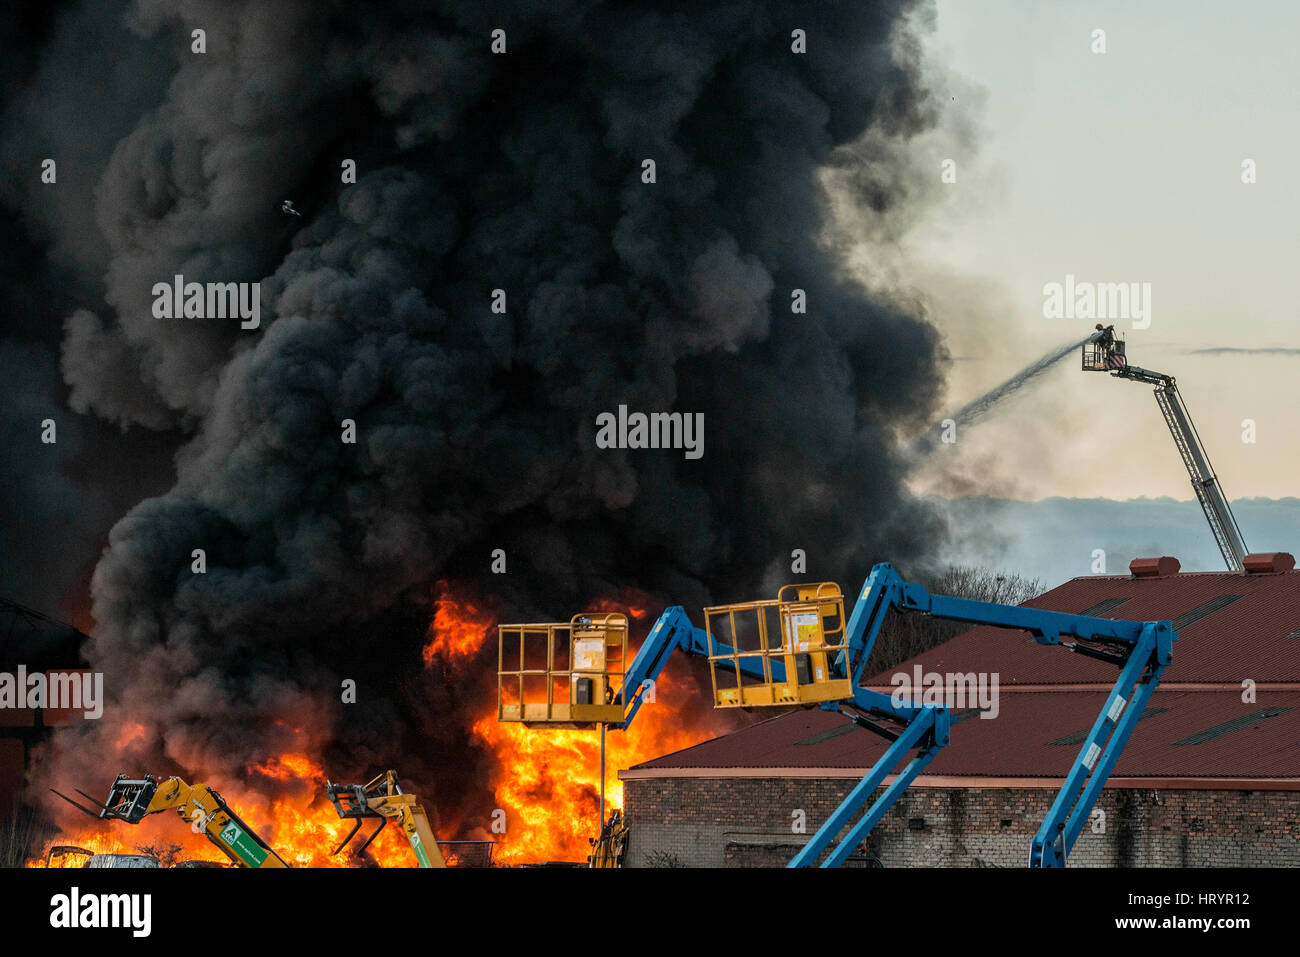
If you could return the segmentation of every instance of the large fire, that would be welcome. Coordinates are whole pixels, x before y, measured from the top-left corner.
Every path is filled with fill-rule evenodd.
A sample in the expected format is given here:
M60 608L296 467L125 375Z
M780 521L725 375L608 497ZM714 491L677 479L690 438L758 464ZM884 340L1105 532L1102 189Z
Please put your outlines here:
M206 781L220 792L226 803L293 867L354 867L358 862L348 848L337 856L330 855L353 824L337 818L332 805L322 796L326 778L325 771L305 754L288 753L245 769L251 780L259 775L291 784L292 795L272 800L248 786L225 787ZM31 867L45 867L53 849L69 846L80 847L97 854L152 854L166 865L191 860L230 863L223 853L202 834L194 831L171 810L149 816L135 826L119 821L92 823L82 829L64 833L49 841L39 856L28 862ZM367 862L387 867L407 867L415 865L414 853L396 826L389 824L366 851ZM81 866L85 856L55 854L51 866ZM379 823L369 819L352 843L356 847Z
M498 722L496 700L485 700L470 731L495 754L498 764L492 785L499 808L506 812L506 829L495 857L502 863L531 863L554 860L583 861L590 852L589 840L599 834L600 770L600 732L528 728L516 722ZM606 733L606 810L622 807L622 790L617 771L729 731L736 717L711 710L707 685L680 660L672 660L656 683L654 701L645 703L628 729ZM440 581L434 619L423 655L430 666L440 660L451 673L497 656L479 652L497 646L497 616L482 603L452 597L448 583ZM653 600L634 589L624 588L616 598L596 598L581 611L622 612L628 615L634 631L648 631Z
M495 679L497 614L489 602L465 597L469 591L438 582L423 658L426 667L437 669L478 701L468 733L494 755L497 763L490 784L497 807L504 812L505 832L491 834L497 841L496 862L506 864L584 860L599 829L600 773L600 731L534 729L497 720ZM348 848L335 857L331 853L354 823L338 819L324 793L326 770L306 752L289 751L245 768L238 780L190 780L216 787L234 811L293 866L324 867L358 866L414 867L414 853L395 823L383 829L361 860L352 852L379 823L369 818ZM707 684L682 661L674 661L656 683L654 699L644 705L629 730L608 732L606 743L606 810L623 807L618 770L728 731L736 717L711 710ZM87 856L70 847L92 853L153 854L166 866L189 860L229 863L217 847L169 811L149 816L137 826L118 821L91 822L53 837L28 866L81 866ZM655 601L627 587L616 595L594 599L583 611L621 611L630 617L634 638L648 630ZM148 734L144 725L124 723L115 743L125 753ZM438 820L438 807L428 806L431 819Z

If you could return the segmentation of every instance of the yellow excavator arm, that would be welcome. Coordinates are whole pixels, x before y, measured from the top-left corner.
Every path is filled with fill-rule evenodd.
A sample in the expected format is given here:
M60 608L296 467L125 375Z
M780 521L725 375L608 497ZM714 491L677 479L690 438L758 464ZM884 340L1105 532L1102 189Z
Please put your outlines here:
M197 832L201 832L237 866L250 868L285 868L290 866L255 831L239 818L215 790L205 785L190 785L176 775L165 779L148 775L134 780L120 773L113 785L107 802L100 804L78 788L78 793L95 803L100 810L94 811L55 790L57 795L87 813L102 819L119 819L135 825L148 815L173 810Z
M424 808L417 802L416 795L402 793L395 770L388 770L365 785L341 785L327 782L327 793L340 818L356 820L353 828L333 853L338 854L352 839L360 828L364 818L379 818L382 822L366 839L356 853L362 853L391 819L397 821L412 847L420 868L444 868L446 864Z

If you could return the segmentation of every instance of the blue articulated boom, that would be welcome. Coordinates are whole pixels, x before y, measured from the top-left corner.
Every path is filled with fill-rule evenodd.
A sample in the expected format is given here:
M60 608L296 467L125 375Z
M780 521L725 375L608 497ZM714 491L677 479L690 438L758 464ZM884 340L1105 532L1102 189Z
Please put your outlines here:
M709 657L709 640L705 631L694 626L682 606L671 606L662 613L633 658L624 677L622 688L614 697L615 701L624 705L624 717L621 722L608 724L610 728L625 729L632 721L644 701L648 690L661 673L673 651L679 649L688 654ZM762 663L753 659L740 658L741 673L760 680L764 677ZM784 668L778 661L771 664L773 676L777 680L784 680ZM714 645L718 652L728 654L732 651L730 647L715 640Z
M1145 622L1106 619L936 595L915 584L905 582L887 562L873 567L847 625L847 659L841 651L832 668L843 678L852 662L853 699L823 702L819 707L841 713L892 742L882 757L787 866L841 866L911 783L949 741L951 717L947 707L894 701L891 696L859 687L874 642L890 608L929 614L940 619L1029 631L1039 644L1053 645L1115 664L1121 671L1032 844L1030 867L1062 867L1169 660L1176 636L1169 622ZM914 750L916 754L836 845L832 845L890 773Z

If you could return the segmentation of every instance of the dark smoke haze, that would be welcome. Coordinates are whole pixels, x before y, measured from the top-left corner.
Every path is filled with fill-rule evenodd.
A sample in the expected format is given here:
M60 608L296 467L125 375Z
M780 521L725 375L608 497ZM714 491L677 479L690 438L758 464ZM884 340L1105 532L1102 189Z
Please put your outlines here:
M810 578L857 582L875 560L922 561L943 527L904 492L894 429L930 423L944 356L936 332L911 309L864 294L820 241L828 204L816 172L866 137L899 143L937 122L906 17L912 3L386 3L141 0L71 4L9 31L22 51L8 66L3 124L4 201L19 223L25 269L6 275L6 347L6 469L28 477L5 488L6 530L33 509L26 484L71 483L50 508L77 516L80 550L31 529L17 549L59 556L67 589L113 527L93 577L92 665L104 671L111 702L103 721L57 737L36 778L99 790L119 769L231 779L281 751L315 747L337 780L394 765L411 780L437 780L437 805L492 807L483 791L488 760L468 739L465 694L419 662L434 581L447 578L495 600L505 617L563 617L626 584L685 607L765 596L788 576L791 549L806 550ZM262 328L241 333L237 321L153 319L151 286L178 273L194 281L262 281ZM678 451L597 450L595 417L619 407L705 413L705 457L690 462ZM37 422L47 414L93 441L106 470L75 479L38 460ZM857 178L863 205L888 215L894 171L878 164ZM79 488L119 505L111 518L74 502ZM58 186L38 183L43 157L59 160ZM359 704L339 704L341 679L357 679ZM509 575L487 573L494 548L506 550ZM508 55L489 54L489 33L507 30ZM207 30L208 53L190 54L190 30ZM793 288L807 290L808 315L790 314ZM807 30L808 54L791 54L791 29ZM338 182L343 159L357 160L357 184ZM508 293L506 316L488 310L494 288ZM142 726L127 749L114 744L128 722ZM342 419L356 420L357 444L340 442ZM206 550L207 574L190 573L193 549ZM644 158L657 161L657 184L640 182ZM278 210L286 197L306 214L298 221ZM174 470L147 451L174 447Z

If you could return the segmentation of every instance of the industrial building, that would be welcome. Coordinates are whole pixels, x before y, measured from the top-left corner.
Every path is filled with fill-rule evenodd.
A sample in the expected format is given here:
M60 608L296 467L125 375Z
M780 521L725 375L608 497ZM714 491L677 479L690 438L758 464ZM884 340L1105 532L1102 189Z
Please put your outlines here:
M1300 577L1291 554L1248 555L1242 571L1183 573L1173 557L1134 560L1129 575L1078 577L1026 603L1029 607L1109 618L1171 621L1178 636L1171 664L1144 711L1068 861L1073 866L1300 866ZM1042 647L1021 631L976 627L865 682L876 690L891 694L897 674L998 676L997 717L984 718L976 707L954 708L950 747L944 748L852 855L850 863L872 866L1025 866L1033 837L1115 678L1106 662ZM623 770L628 866L776 866L785 864L871 768L889 743L832 711L806 709L780 714L736 732Z
M21 663L29 674L43 672L49 677L57 674L82 673L84 666L80 659L80 648L87 637L74 627L53 620L38 612L12 601L0 597L0 647L7 670ZM8 819L18 805L32 748L47 737L51 728L70 724L82 718L74 710L50 708L0 708L0 820Z

